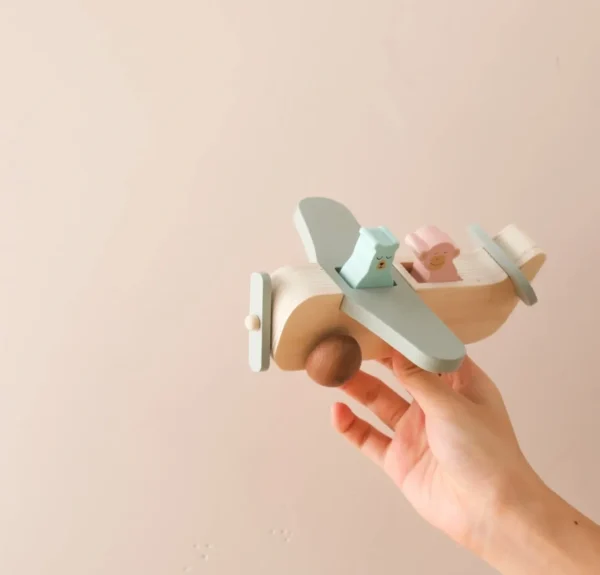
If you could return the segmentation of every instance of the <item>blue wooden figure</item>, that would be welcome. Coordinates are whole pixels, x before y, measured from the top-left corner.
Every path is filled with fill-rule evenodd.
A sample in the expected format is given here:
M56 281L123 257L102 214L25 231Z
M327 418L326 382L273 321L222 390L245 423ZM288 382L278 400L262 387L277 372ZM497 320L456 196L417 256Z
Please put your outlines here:
M400 244L390 231L384 226L374 228L360 228L359 237L355 245L353 253L340 270L340 274L351 287L359 289L370 288L393 287L394 281L392 276L393 258Z

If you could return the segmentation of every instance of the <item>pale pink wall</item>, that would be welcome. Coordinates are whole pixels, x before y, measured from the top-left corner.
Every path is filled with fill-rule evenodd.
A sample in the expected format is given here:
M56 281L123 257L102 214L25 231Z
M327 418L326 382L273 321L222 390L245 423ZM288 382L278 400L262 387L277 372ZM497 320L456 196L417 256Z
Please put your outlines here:
M498 336L471 349L474 356L498 379L527 453L554 488L600 520L598 325L597 295L600 291L597 233L600 180L600 4L590 1L417 2L340 0L274 1L21 0L0 5L0 573L14 575L172 575L184 572L231 575L408 573L483 574L491 571L419 521L389 483L329 429L329 406L338 393L312 385L303 374L281 374L276 368L258 378L248 371L243 320L248 308L248 273L305 261L291 218L296 202L305 195L326 195L345 201L367 225L387 225L400 236L424 223L438 224L468 250L466 226L475 220L493 233L512 221L527 231L550 255L536 285L541 301L533 310L521 306ZM288 543L271 528L293 532Z

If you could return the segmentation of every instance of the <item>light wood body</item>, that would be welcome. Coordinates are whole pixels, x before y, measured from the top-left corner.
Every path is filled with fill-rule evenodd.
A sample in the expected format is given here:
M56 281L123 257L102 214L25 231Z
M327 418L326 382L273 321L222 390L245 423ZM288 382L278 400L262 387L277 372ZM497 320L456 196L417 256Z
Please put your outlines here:
M274 361L283 370L304 370L307 357L317 343L329 334L339 332L353 336L361 346L363 361L382 358L390 354L389 345L359 323L340 310L344 294L318 264L308 264L279 268L271 275L273 287L272 332L271 352ZM511 280L485 250L479 248L460 256L454 262L462 280L448 283L419 283L410 275L411 261L396 261L395 266L428 306L464 344L480 341L496 332L506 321L520 300L516 294ZM515 226L511 224L493 238L511 257L529 281L533 280L546 260L546 254Z

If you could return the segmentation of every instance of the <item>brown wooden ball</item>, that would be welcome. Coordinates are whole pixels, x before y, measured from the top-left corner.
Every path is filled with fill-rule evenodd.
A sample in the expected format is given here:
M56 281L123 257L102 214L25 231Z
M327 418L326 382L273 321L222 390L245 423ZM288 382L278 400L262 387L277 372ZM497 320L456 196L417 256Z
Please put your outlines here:
M307 358L305 368L310 378L320 385L328 387L337 387L349 380L359 369L362 363L362 354L358 342L351 336L338 334L329 336L319 342Z

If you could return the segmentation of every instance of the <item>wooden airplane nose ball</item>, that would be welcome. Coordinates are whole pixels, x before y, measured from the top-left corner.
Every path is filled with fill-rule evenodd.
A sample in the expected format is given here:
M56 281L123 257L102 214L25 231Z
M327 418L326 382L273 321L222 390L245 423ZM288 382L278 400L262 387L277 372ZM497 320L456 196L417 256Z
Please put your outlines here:
M254 315L248 315L245 319L245 325L247 330L250 331L258 331L260 328L261 324L260 319L258 316Z
M307 373L317 384L328 387L336 387L341 385L351 378L360 368L362 361L362 354L359 344L353 337L346 335L332 335L319 342L309 355L305 367Z

